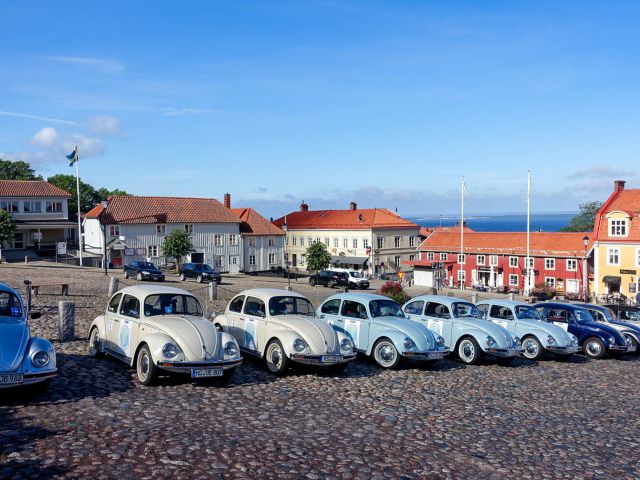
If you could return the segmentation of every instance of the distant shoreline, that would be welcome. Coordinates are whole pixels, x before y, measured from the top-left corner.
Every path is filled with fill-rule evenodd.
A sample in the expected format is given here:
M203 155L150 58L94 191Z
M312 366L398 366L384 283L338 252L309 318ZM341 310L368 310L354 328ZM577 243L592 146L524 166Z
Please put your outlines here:
M470 214L465 220L467 226L473 230L490 232L505 231L511 232L522 231L526 231L526 214L507 214L485 215L476 215ZM570 220L578 213L547 213L545 214L532 214L530 217L530 230L552 232L558 231L569 224ZM447 226L454 226L458 223L459 215L417 215L405 217L408 219L422 226L428 227Z

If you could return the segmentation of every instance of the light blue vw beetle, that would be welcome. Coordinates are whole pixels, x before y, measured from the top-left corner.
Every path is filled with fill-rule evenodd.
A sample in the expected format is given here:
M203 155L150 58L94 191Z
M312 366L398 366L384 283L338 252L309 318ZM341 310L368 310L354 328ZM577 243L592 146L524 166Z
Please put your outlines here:
M411 319L422 322L436 333L444 337L446 343L455 351L462 362L466 364L475 364L479 362L483 354L495 356L500 363L509 363L522 352L519 338L515 337L505 328L484 320L477 308L473 303L453 297L430 295L424 295L413 298L403 306L404 313Z
M425 325L406 319L398 303L387 297L373 294L353 293L343 293L330 296L317 310L317 316L331 325L336 331L345 333L352 340L355 350L370 356L383 368L391 369L397 367L403 357L416 360L430 361L442 359L449 351L442 337L433 333Z
M500 325L522 339L523 356L531 360L538 360L546 350L565 357L581 350L579 346L577 337L554 324L543 321L536 309L529 305L521 302L497 299L491 299L478 302L477 307L485 319Z
M36 337L31 337L30 330L27 320L28 315L19 293L6 285L0 283L0 389L11 387L32 385L41 391L45 391L51 380L57 373L56 356L52 345L47 339ZM40 314L33 311L31 318L38 318Z

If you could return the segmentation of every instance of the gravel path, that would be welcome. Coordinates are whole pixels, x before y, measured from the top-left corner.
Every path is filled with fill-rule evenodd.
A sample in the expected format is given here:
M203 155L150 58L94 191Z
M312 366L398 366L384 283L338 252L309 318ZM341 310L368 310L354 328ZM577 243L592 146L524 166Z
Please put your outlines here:
M36 398L0 390L0 478L250 478L307 479L360 478L530 478L603 479L640 478L640 407L638 402L640 357L591 361L579 356L570 362L518 360L507 368L489 360L481 366L465 367L451 359L432 366L409 364L398 371L386 372L360 357L338 376L318 374L311 369L299 369L280 379L268 374L260 363L247 358L228 386L195 384L185 377L165 377L157 387L142 387L135 381L133 371L113 359L91 359L85 355L87 326L106 307L108 280L101 272L49 266L0 266L0 281L20 289L24 280L72 279L69 300L77 302L77 341L56 345L60 372L45 397ZM58 290L51 286L35 298L34 308L44 315L32 323L34 333L56 340ZM221 301L207 304L209 311L223 309L225 299L248 286L284 286L283 280L239 277L225 277L220 290ZM316 303L333 292L321 287L311 288L302 280L293 286ZM194 282L172 284L188 288L204 301L207 291Z

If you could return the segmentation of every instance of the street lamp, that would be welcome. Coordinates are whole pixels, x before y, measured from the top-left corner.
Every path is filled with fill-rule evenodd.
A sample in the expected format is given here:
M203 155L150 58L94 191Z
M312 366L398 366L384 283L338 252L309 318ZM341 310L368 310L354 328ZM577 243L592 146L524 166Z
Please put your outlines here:
M587 249L589 242L589 237L585 235L583 238L584 249L583 266L583 297L585 302L589 301L587 297L588 292L587 283L588 279L587 274Z

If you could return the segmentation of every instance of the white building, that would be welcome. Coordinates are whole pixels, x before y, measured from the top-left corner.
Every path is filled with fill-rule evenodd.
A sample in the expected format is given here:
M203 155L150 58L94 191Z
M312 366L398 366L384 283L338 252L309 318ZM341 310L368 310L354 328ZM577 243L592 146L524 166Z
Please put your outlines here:
M162 253L162 245L166 236L174 230L183 230L192 234L192 241L195 250L186 261L201 262L220 267L220 271L234 273L241 271L243 249L240 232L241 219L216 199L168 197L116 196L97 206L86 214L84 225L86 251L102 256L106 245L107 259L115 268L132 261L146 259L162 265L167 260Z

